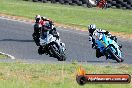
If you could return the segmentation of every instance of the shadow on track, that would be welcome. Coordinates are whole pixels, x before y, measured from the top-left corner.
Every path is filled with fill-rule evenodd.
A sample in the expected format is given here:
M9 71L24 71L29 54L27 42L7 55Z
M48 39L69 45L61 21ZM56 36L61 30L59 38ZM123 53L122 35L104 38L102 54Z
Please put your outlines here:
M109 63L113 63L113 64L118 62L114 61L91 61L85 60L87 61L79 61L77 62L82 62L95 63L104 63L108 62Z
M21 42L35 42L32 40L25 40L13 39L4 39L0 40L1 41L8 41Z
M105 61L91 61L85 60L87 61L77 61L80 62L85 62L96 63L103 63Z

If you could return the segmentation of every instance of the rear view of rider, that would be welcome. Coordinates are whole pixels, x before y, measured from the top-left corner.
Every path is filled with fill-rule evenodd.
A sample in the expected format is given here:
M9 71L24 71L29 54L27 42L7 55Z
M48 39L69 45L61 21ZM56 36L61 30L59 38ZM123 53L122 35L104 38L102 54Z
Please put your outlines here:
M95 24L92 24L88 26L89 36L89 41L91 42L92 46L92 48L96 49L96 57L98 58L102 56L103 55L97 47L97 44L95 42L96 38L96 34L97 36L99 33L100 37L99 40L101 37L102 35L103 37L103 33L116 42L117 42L117 40L116 36L112 36L111 33L105 30L99 29L97 29Z
M48 33L53 34L53 36L59 38L59 34L56 32L56 28L54 27L53 21L45 17L42 17L42 16L38 15L35 16L34 33L33 33L33 37L35 35L39 36L40 37L40 32L46 32L44 31L45 30L45 28L48 29L48 31L51 31ZM47 27L47 28L46 28Z

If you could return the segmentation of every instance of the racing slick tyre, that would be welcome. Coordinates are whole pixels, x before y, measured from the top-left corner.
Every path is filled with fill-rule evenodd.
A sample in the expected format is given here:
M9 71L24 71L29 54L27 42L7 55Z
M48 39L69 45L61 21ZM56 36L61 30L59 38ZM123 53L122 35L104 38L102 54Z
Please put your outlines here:
M110 55L119 63L125 61L121 58L119 58L116 54L115 56L115 52L114 54L111 49L109 49L107 50Z
M51 52L53 53L54 57L58 59L58 61L65 61L66 59L66 57L64 53L60 52L59 47L57 43L55 43L51 45L50 48Z

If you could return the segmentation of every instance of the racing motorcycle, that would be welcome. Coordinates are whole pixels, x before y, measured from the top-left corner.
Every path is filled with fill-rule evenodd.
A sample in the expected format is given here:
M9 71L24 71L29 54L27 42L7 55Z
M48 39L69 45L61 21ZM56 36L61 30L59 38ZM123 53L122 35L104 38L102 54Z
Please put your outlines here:
M106 56L107 60L108 59L116 60L119 64L119 62L123 62L124 60L122 58L122 52L121 48L123 47L120 46L113 40L109 37L107 36L103 33L102 37L100 40L99 35L95 36L99 39L95 40L95 42L97 45L97 49L99 49L101 54L104 54L102 55Z
M65 61L66 60L65 49L66 51L65 46L65 44L61 42L61 40L60 39L55 37L51 34L48 32L50 31L46 32L47 33L45 37L43 39L42 37L38 39L40 39L40 46L38 50L39 55L40 54L44 54L44 53L48 55L49 53L49 55L58 59L58 61Z
M33 39L37 46L41 45L39 44L40 40L39 41L40 35L40 29L39 24L36 23L34 26L34 33L32 35Z

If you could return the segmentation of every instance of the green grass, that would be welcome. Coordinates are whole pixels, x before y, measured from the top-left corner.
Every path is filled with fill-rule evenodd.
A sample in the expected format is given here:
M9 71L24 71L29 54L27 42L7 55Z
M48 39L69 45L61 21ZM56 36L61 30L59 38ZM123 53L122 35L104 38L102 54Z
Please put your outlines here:
M8 56L1 54L0 55L0 59L4 59L9 58Z
M46 3L47 4L41 3L35 3L26 1L18 0L0 0L0 13L4 13L12 15L20 16L25 17L32 19L34 19L34 17L36 14L40 14L40 15L48 17L52 19L56 22L64 24L78 26L86 29L88 24L93 24L93 23L97 25L97 27L109 30L110 31L118 32L122 32L132 34L132 10L128 10L114 9L108 9L104 10L97 8L87 8L76 6L62 5L58 4L54 4Z
M27 2L20 0L0 0L0 13L4 13L12 15L26 17L32 19L34 19L35 14L39 14L50 18L59 23L77 26L84 28L86 28L88 24L92 23L97 24L98 27L107 29L108 30L117 32L132 33L132 11L130 10L109 9L105 10L94 8L91 9L82 7L74 6L70 6L55 4L46 3L46 4L41 3L37 3ZM75 79L77 72L78 64L37 64L17 63L0 63L0 88L81 88L83 87L77 84ZM132 67L127 65L122 65L118 67L114 68L113 66L99 66L86 64L82 66L86 69L87 73L100 73L98 74L105 73L119 73L126 74L124 73L131 74L132 76ZM92 84L84 85L83 88L132 88L132 84L128 84Z
M61 64L32 64L16 62L14 63L0 63L0 88L118 88L132 88L132 84L131 83L129 84L89 84L82 86L81 87L78 83L77 85L76 78L77 71L79 67L80 66L76 63L77 64L65 64L67 63ZM90 64L86 64L82 67L85 68L86 72L90 74L94 73L95 74L99 73L106 74L110 73L111 74L116 73L128 74L132 75L132 67L127 65L122 65L114 67L112 66L98 66Z

